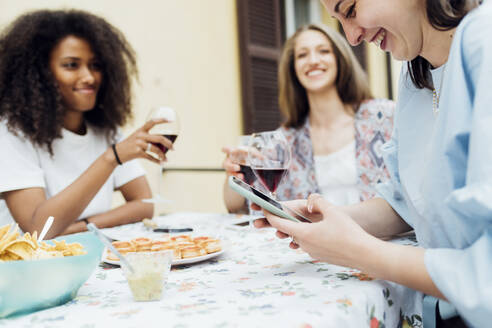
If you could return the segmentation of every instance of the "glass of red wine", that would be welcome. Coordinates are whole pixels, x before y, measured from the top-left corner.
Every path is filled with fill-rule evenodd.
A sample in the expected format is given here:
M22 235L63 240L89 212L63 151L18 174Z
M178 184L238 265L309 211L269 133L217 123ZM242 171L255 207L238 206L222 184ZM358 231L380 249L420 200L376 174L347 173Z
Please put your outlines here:
M254 133L251 137L248 149L248 161L253 171L261 183L269 192L271 197L275 199L275 193L281 180L289 168L291 161L291 148L282 132L280 131L269 131L267 132Z
M164 106L158 106L151 110L147 117L147 121L158 119L165 119L166 122L157 124L149 130L149 133L161 135L168 139L174 143L179 133L179 121L177 113L173 108ZM160 162L157 180L157 190L154 194L153 198L144 200L145 202L158 203L168 202L170 201L162 197L161 192L161 187L163 163ZM165 155L168 151L168 148L163 146L162 144L154 143L152 144L159 148ZM149 152L152 156L154 154Z
M249 164L248 159L248 147L251 136L249 135L240 135L238 141L237 148L231 154L231 160L235 163L239 164L240 168L239 173L243 173L243 181L250 185L257 179Z

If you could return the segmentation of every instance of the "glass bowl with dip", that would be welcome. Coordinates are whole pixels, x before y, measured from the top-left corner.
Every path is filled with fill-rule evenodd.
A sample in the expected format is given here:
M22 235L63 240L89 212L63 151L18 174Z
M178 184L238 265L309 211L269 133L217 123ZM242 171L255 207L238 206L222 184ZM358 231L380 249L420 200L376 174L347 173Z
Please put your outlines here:
M167 281L170 270L173 254L172 250L161 250L163 251L140 252L132 252L125 254L125 258L128 262L132 269L122 266L123 272L126 278L135 301L156 301L162 299L163 290Z

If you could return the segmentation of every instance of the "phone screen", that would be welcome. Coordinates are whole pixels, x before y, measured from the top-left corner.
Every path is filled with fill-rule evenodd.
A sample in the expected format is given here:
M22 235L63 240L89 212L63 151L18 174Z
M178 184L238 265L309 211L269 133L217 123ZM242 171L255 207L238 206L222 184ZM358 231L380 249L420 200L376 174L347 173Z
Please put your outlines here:
M302 215L275 200L254 188L239 179L235 178L232 180L243 188L250 191L251 192L262 199L281 210L286 212L300 221L309 223L313 222Z

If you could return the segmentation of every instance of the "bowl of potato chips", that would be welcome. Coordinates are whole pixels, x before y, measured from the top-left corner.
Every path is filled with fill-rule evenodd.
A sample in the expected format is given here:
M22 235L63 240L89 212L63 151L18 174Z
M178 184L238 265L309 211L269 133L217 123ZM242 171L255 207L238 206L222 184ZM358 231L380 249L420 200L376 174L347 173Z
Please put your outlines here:
M20 234L17 227L13 225L0 227L0 318L14 315L23 314L63 304L74 298L82 285L90 276L99 263L104 246L93 233L88 232L64 236L44 242L38 242L36 232L32 235L28 233Z

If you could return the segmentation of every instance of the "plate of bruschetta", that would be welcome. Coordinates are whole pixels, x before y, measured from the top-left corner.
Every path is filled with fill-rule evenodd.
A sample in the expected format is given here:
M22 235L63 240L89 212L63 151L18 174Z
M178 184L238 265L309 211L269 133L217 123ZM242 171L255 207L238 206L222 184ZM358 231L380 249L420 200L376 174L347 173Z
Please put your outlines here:
M209 259L214 258L224 253L223 244L219 239L207 236L200 236L194 237L190 235L179 235L174 237L152 239L148 237L140 237L129 240L123 240L113 241L112 245L123 255L130 252L149 252L167 250L173 250L173 258L172 265L179 265L195 263L205 261ZM116 255L106 248L103 254L102 261L110 264L119 265L120 261Z

